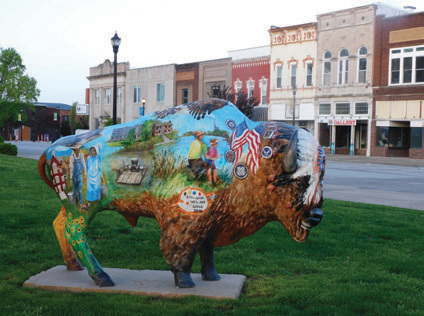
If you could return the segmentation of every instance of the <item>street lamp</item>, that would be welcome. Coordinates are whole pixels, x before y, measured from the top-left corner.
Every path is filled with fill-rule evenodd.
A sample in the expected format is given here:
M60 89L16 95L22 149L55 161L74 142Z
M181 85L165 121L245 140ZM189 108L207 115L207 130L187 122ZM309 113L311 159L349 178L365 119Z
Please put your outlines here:
M20 112L21 112L19 121L21 121L20 135L20 139L22 142L22 134L23 124L23 120L22 115L23 111L21 108Z
M143 116L145 116L145 105L146 101L144 97L142 100L143 108Z
M293 96L293 126L295 126L295 113L296 97L297 87L295 83L292 88Z
M111 39L111 43L113 48L114 56L114 72L113 93L113 125L116 125L117 121L116 120L117 112L116 114L117 90L117 55L121 41L121 38L119 38L116 31L115 34Z

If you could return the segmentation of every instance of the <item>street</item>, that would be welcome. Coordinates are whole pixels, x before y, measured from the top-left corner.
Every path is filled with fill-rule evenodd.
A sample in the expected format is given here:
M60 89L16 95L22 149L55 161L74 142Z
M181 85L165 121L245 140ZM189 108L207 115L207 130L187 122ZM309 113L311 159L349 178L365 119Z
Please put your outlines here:
M412 160L408 158L387 158L365 157L353 156L355 157L336 155L338 156L327 156L326 171L324 179L324 197L334 199L407 208L420 210L424 210L424 162L417 160ZM27 141L17 142L10 142L18 147L18 156L33 159L38 159L41 155L52 143L41 143Z

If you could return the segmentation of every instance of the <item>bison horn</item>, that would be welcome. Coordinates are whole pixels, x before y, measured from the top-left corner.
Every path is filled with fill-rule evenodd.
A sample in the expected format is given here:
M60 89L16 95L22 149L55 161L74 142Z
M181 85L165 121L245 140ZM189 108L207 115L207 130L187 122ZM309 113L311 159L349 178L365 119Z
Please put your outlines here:
M287 173L293 173L297 168L297 149L298 135L298 131L296 130L293 134L291 138L289 143L285 149L283 158L282 163L283 170Z

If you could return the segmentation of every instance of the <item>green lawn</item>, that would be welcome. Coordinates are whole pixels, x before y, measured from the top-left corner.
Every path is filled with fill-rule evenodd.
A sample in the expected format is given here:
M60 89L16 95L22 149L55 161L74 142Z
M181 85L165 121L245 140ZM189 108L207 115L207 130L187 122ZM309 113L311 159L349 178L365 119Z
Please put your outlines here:
M185 314L214 315L218 314L241 315L249 314L312 315L353 315L357 314L380 315L424 315L424 212L398 208L328 200L323 204L324 218L321 224L312 231L308 241L300 244L295 242L279 223L271 223L254 235L244 239L234 245L216 249L215 257L218 273L245 274L247 278L241 297L237 300L216 300L192 297L167 299L119 294L72 293L52 292L25 288L21 285L31 276L56 265L63 264L60 250L54 234L52 223L61 207L57 196L38 176L36 160L0 155L0 315L115 315L136 314L140 315ZM91 247L103 267L168 270L167 265L159 250L160 231L155 220L141 218L137 227L133 228L120 216L111 212L103 212L96 217L90 227L88 235ZM193 272L201 271L198 257L193 268Z

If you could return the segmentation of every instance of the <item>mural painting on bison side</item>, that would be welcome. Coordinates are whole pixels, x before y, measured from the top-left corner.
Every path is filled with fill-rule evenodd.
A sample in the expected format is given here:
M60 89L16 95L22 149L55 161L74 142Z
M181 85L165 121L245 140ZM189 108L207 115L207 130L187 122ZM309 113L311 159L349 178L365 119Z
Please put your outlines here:
M176 287L194 287L190 274L195 254L200 253L202 276L204 280L219 280L214 261L213 248L237 242L245 236L251 235L270 221L280 221L293 238L299 242L307 239L310 230L320 222L323 214L321 208L323 201L322 186L325 164L324 152L313 136L306 131L280 122L251 122L232 103L217 99L205 99L141 117L135 121L109 127L80 136L70 136L57 140L40 158L38 168L41 176L57 193L64 205L53 224L68 270L80 270L83 265L98 286L112 286L113 282L104 271L93 255L86 238L85 231L97 212L104 210L116 211L125 217L130 224L135 226L139 217L152 217L158 221L161 231L160 250L174 275Z

